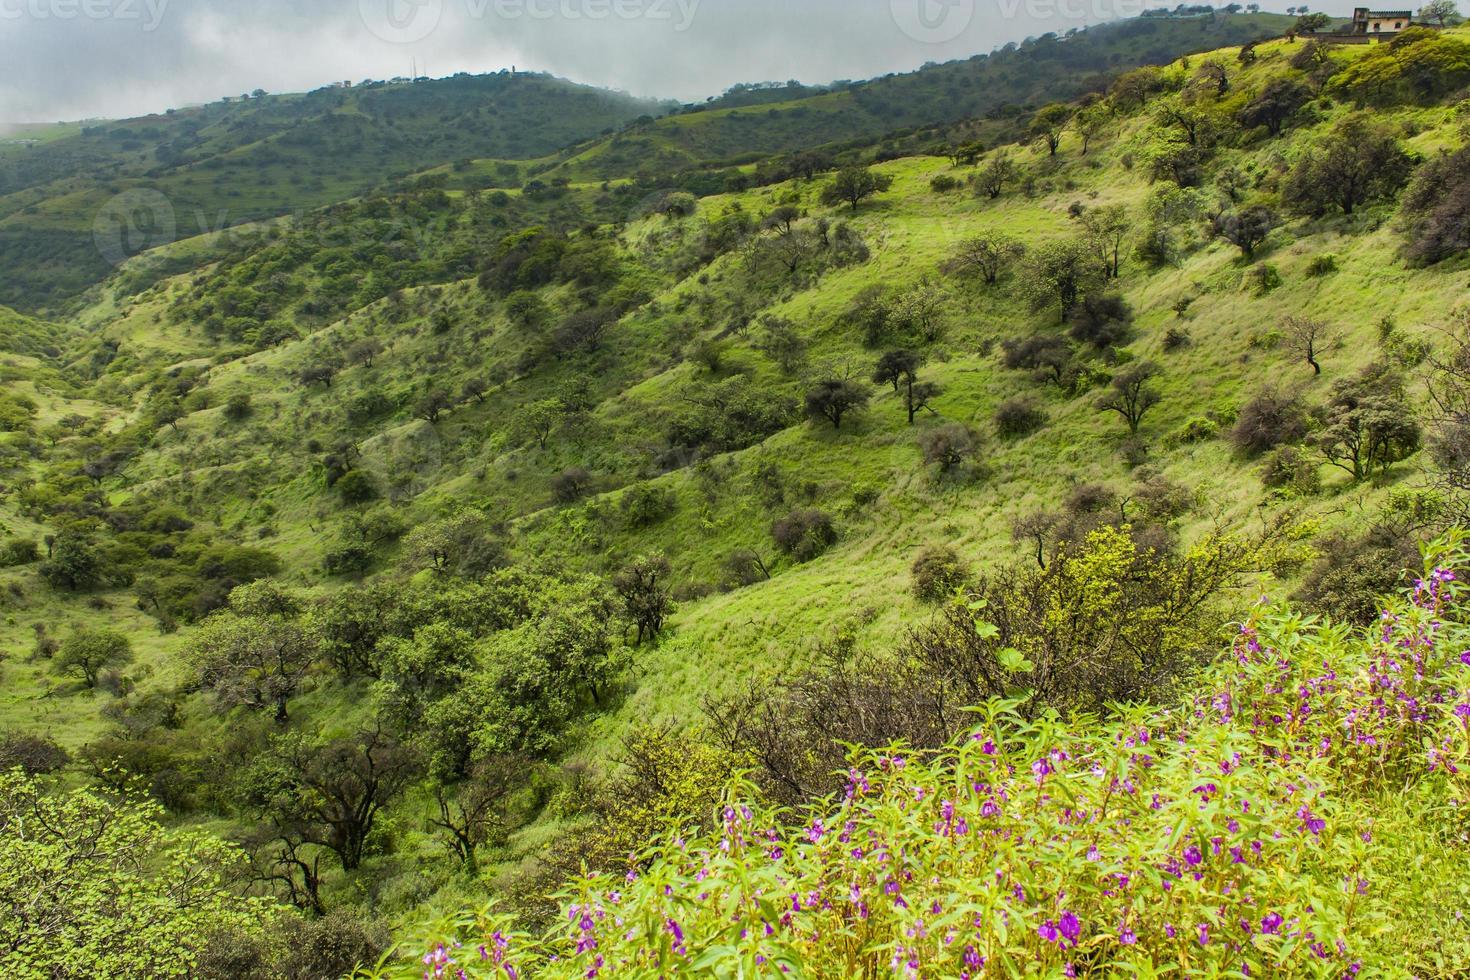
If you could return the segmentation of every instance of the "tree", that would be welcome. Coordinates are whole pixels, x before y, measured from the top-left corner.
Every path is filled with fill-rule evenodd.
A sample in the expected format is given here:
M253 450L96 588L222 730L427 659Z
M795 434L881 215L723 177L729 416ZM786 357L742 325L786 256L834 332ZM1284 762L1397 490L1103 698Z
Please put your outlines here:
M57 672L79 676L89 687L95 687L102 670L124 666L133 660L132 646L125 635L106 629L82 629L77 630L62 644L52 666Z
M478 403L483 403L490 388L489 382L482 378L470 378L464 382L461 391L461 398L467 401L472 400Z
M201 683L223 706L253 709L274 708L275 723L283 726L288 720L288 704L313 666L316 649L298 620L299 605L266 581L237 587L231 594L228 608L211 616L199 629L189 651L189 659Z
M532 332L540 329L551 319L552 311L543 299L535 292L522 290L515 292L508 296L505 302L505 312L512 325L523 331Z
M1127 369L1114 378L1109 389L1098 400L1097 407L1100 411L1116 413L1127 423L1131 434L1136 435L1146 414L1161 401L1161 396L1152 384L1153 379L1162 373L1156 364L1145 361Z
M414 415L431 424L436 424L444 413L453 407L454 401L447 391L439 388L429 388L414 404Z
M1429 0L1419 11L1418 16L1421 21L1436 23L1441 28L1447 27L1459 17L1456 0Z
M1025 253L1025 247L1019 240L999 232L986 232L965 240L958 245L944 267L947 272L961 276L978 275L988 285L995 285L1008 266Z
M1405 194L1401 207L1400 223L1407 237L1405 254L1411 261L1421 264L1437 263L1470 250L1470 145L1451 152L1441 153L1420 167Z
M1391 195L1403 185L1411 170L1411 160L1391 127L1367 113L1350 114L1339 122L1328 135L1309 149L1291 170L1282 196L1295 208L1306 214L1321 215L1335 205L1350 216L1360 205Z
M1303 83L1291 77L1277 77L1266 83L1259 93L1239 111L1237 118L1241 125L1250 128L1265 126L1273 138L1281 137L1287 123L1312 97L1311 90Z
M1332 18L1324 13L1305 13L1297 19L1293 29L1296 33L1303 34L1314 33L1332 24Z
M1324 351L1333 346L1337 339L1337 329L1328 322L1303 316L1290 316L1283 322L1286 350L1307 362L1319 377L1323 372L1319 359Z
M836 429L840 429L843 418L852 412L865 408L870 399L870 391L855 381L843 379L827 379L806 394L806 409L808 417L815 421L830 421Z
M1038 110L1032 118L1029 128L1030 135L1048 148L1049 156L1055 156L1065 128L1073 116L1073 110L1071 106L1061 103L1051 103Z
M228 931L253 940L271 917L271 902L246 896L233 884L244 868L243 852L214 835L166 824L164 810L154 803L81 789L61 790L21 773L0 771L0 926L7 976L81 980L106 977L142 977L177 980L200 976L194 965L214 935Z
M431 570L440 575L454 574L470 577L482 576L504 563L504 548L493 524L484 512L474 509L466 509L448 517L419 525L405 539L403 545L404 558L414 568Z
M848 167L839 171L830 184L822 190L821 203L830 206L846 203L855 212L863 200L890 189L894 180L891 176L860 167Z
M360 868L380 812L410 786L423 770L418 753L385 733L380 724L348 737L319 743L295 732L277 737L268 751L254 761L242 779L243 803L271 824L272 836L297 854L302 846L322 847L334 853L345 872Z
M1215 59L1210 59L1202 63L1196 75L1197 82L1213 90L1214 97L1218 99L1229 93L1231 86L1231 80L1228 69L1224 63Z
M75 592L90 589L102 584L107 577L102 556L92 535L83 529L66 528L59 533L48 549L48 558L39 566L39 574L54 588Z
M1090 209L1082 215L1081 222L1103 263L1106 277L1115 279L1120 277L1123 248L1134 228L1135 222L1128 210L1122 205L1113 204Z
M1096 250L1085 241L1067 240L1044 244L1032 251L1023 270L1023 287L1037 310L1053 306L1060 310L1060 322L1065 322L1071 312L1085 294L1105 279L1106 271L1098 260Z
M1253 205L1236 212L1223 213L1215 219L1214 227L1217 235L1239 248L1245 260L1253 259L1257 248L1267 240L1272 232L1281 222L1273 211L1262 205Z
M545 451L552 436L560 426L566 415L562 402L557 399L544 399L524 406L517 414L514 427L521 441L533 442L539 448Z
M478 871L478 854L483 847L501 847L509 838L513 805L512 794L529 769L529 760L517 755L496 755L475 764L468 778L460 786L452 787L436 781L434 793L439 815L430 817L429 823L443 832L441 839L446 848L473 877Z
M329 363L319 363L307 367L301 370L298 375L298 382L306 388L313 384L322 384L325 388L330 389L337 371L336 365Z
M614 579L614 589L622 603L624 613L637 630L637 644L641 645L645 639L654 640L663 630L666 619L674 608L669 580L672 575L672 568L667 558L660 554L641 556L620 569Z
M971 598L949 605L938 618L912 632L902 654L919 665L921 673L956 687L960 704L979 704L1024 691L1023 716L1034 717L1049 707L1062 711L1107 711L1110 707L1165 696L1203 662L1229 615L1220 601L1249 573L1260 566L1270 542L1221 531L1210 532L1181 555L1161 553L1135 540L1130 527L1102 526L1075 541L1063 542L1043 568L1034 561L1006 568L979 581Z
M354 342L346 349L345 356L348 363L371 369L377 359L383 352L384 346L377 338L367 337Z
M1252 455L1258 455L1302 439L1307 434L1307 418L1297 397L1273 388L1269 388L1260 392L1242 406L1236 423L1231 432L1231 441L1240 452Z
M582 498L590 488L592 483L592 475L583 467L571 467L558 474L552 481L552 494L558 502L566 504L573 503Z
M1078 111L1072 121L1072 127L1082 141L1082 155L1087 156L1091 142L1106 129L1108 118L1107 111L1103 103L1095 103Z
M785 375L792 376L798 374L805 365L808 347L793 321L779 316L767 316L761 319L761 337L754 346L774 361Z
M792 233L796 221L800 220L801 214L799 209L790 205L783 205L775 208L762 220L760 227L764 230L773 230L783 237Z
M1357 483L1416 454L1422 445L1422 430L1404 394L1402 380L1382 366L1372 366L1356 378L1339 381L1334 387L1332 397L1321 411L1321 428L1312 436L1312 442L1329 463L1348 472Z
M872 379L874 384L891 384L893 390L896 395L904 383L912 384L915 380L920 362L918 355L907 350L900 349L886 353L879 359Z
M977 189L991 200L997 199L1003 192L1006 186L1020 177L1020 170L1005 150L1000 150L992 157L989 163L977 176Z

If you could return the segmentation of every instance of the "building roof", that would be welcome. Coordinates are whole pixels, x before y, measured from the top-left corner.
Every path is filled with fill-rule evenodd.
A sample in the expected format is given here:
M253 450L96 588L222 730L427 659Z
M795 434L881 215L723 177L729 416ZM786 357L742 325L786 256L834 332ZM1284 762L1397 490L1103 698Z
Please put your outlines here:
M1394 18L1401 19L1410 19L1413 15L1412 11L1367 11L1367 17L1371 19L1376 18L1381 18L1390 19Z

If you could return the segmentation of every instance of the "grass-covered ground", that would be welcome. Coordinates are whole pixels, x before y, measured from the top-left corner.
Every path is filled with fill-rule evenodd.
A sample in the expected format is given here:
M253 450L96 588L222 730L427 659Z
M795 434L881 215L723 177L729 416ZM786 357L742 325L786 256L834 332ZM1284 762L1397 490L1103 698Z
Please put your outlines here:
M892 185L855 208L821 203L831 173L676 202L652 192L628 221L596 221L629 183L573 182L560 199L429 188L250 229L246 236L200 236L133 260L59 327L0 311L22 342L3 356L7 392L30 400L33 416L0 438L6 470L0 522L9 538L42 541L70 521L169 509L194 524L133 557L149 579L194 577L178 545L267 550L280 562L275 580L314 599L379 582L400 590L437 581L400 539L376 542L360 575L329 575L325 564L372 519L392 517L407 531L470 506L484 512L516 566L610 577L637 555L667 555L679 603L657 641L635 648L610 697L575 715L546 759L568 784L612 769L626 739L647 724L697 724L706 698L802 672L839 635L847 651L889 652L934 609L912 593L910 568L925 546L946 544L981 574L1031 560L1012 528L1024 515L1057 510L1079 484L1106 484L1126 502L1157 477L1182 491L1189 505L1168 523L1184 543L1223 526L1253 533L1284 519L1299 543L1356 533L1422 499L1430 458L1421 452L1361 482L1319 461L1320 490L1280 495L1262 486L1261 459L1240 454L1226 437L1243 404L1267 386L1290 390L1315 407L1366 366L1388 359L1407 377L1409 402L1424 402L1425 345L1441 344L1470 270L1464 253L1430 266L1409 264L1392 193L1346 214L1295 215L1282 203L1288 172L1356 109L1350 92L1310 99L1279 139L1231 128L1211 149L1196 189L1152 178L1152 159L1180 144L1159 116L1209 59L1227 66L1229 90L1204 102L1225 124L1269 82L1304 74L1291 66L1305 42L1260 43L1247 63L1234 47L1167 68L1145 104L1108 112L1087 145L1068 127L1053 155L1041 142L990 148L971 166L925 152L874 164ZM178 699L185 736L201 745L242 745L265 726L258 714L217 710L183 666L199 625L145 613L138 581L75 595L48 586L31 565L0 570L0 729L50 735L74 750L109 732L109 693L90 691L31 657L37 625L62 638L78 625L112 627L133 639L135 692ZM1079 349L1074 361L1099 377L1069 390L1004 364L1004 341L1064 333L1057 310L1029 302L1026 257L1012 262L994 286L951 272L947 262L976 235L1006 234L1035 254L1083 235L1081 217L1116 204L1131 218L1118 279L1091 291L1116 292L1133 312L1127 336L1110 349ZM417 868L448 879L423 819L434 803L421 785L391 808L396 854L353 882L390 914L454 902L482 885L409 885ZM1419 161L1465 145L1463 102L1383 102L1372 111ZM312 673L291 712L300 730L347 734L374 714L374 685ZM482 875L504 884L586 815L563 805L532 807ZM1097 408L1107 377L1152 360L1159 400L1132 441L1120 419ZM710 449L679 438L691 415L726 420L729 392L777 413L771 428ZM910 427L899 394L868 380L881 353L903 345L923 355L918 377L940 389ZM835 427L801 418L806 391L827 378L849 378L870 389L870 403ZM1282 218L1251 259L1210 231L1212 214L1261 204ZM807 561L780 552L771 526L797 509L830 516L836 540ZM875 344L851 313L877 289L894 305L924 298L929 328L894 327ZM530 247L559 248L562 273L502 286L496 278L519 230L536 226ZM1166 195L1193 199L1196 210L1173 226L1175 254L1155 263L1134 250ZM925 462L919 437L956 422L972 429L979 449L953 474ZM1290 592L1311 568L1303 557L1253 573L1234 600ZM1289 316L1329 323L1319 376L1287 340ZM1004 439L994 428L998 405L1028 398L1046 419L1032 434ZM782 233L756 224L781 207L794 209L788 234L811 238L794 272L779 261ZM770 579L731 588L726 560L747 548L766 562ZM995 199L976 193L972 181L1004 155L1018 170ZM595 341L562 342L565 326L587 310L612 311ZM789 322L804 355L784 365L769 346L768 322ZM376 499L349 503L327 475L360 472ZM490 159L428 176L510 178L502 160ZM92 480L81 467L122 445L127 459ZM719 235L734 214L753 224L733 246ZM241 817L201 807L190 818L238 827ZM579 174L616 141L560 165ZM659 130L706 125L698 113L662 120ZM132 529L115 519L98 533L121 546ZM585 488L557 497L568 471L585 470ZM545 313L533 323L516 311L531 294ZM863 245L842 259L822 239ZM1372 51L1335 50L1341 68ZM651 516L630 516L637 500L655 500ZM440 412L420 408L435 393L447 398ZM557 224L574 204L584 224Z

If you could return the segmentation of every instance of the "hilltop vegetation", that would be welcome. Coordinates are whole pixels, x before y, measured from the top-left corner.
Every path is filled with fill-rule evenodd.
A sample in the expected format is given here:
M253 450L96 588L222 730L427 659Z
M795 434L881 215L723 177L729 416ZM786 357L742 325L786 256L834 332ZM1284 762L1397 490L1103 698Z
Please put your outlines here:
M513 186L470 186L508 161L484 158L293 218L178 242L129 261L58 326L17 315L0 406L1 755L83 823L102 799L127 798L130 834L189 828L230 843L200 885L201 925L159 975L328 977L377 960L394 934L450 936L433 921L493 898L500 908L430 955L500 976L649 970L725 974L777 963L814 976L937 975L1032 962L1083 972L1182 968L1455 974L1467 946L1456 932L1431 949L1427 924L1456 902L1460 846L1450 842L1461 744L1458 585L1434 575L1382 634L1358 634L1421 567L1419 545L1466 519L1470 310L1460 305L1467 266L1470 30L1408 31L1390 44L1336 47L1298 38L1251 42L1256 20L1229 47L1119 74L998 120L967 118L820 147L784 142L787 110L740 125L775 127L759 158L736 163L718 146L729 106L672 115L514 168ZM683 160L595 169L631 133L659 140L688 125L713 140L685 147L719 181L701 184ZM1080 36L885 82L896 92L1000 65L1038 86L1025 61ZM1334 735L1379 695L1377 686L1411 697L1350 740ZM87 975L34 945L19 959L47 975ZM1402 689L1385 657L1401 638L1421 668ZM1238 19L1156 19L1168 39ZM1145 766L1124 738L1146 727L1156 747ZM269 900L276 914L241 921L241 896ZM84 905L57 902L48 913L74 927ZM1216 660L1246 620L1241 659ZM119 870L103 864L92 885L114 889ZM863 88L802 98L862 100ZM1293 604L1251 610L1263 592Z
M673 107L531 73L349 83L301 95L252 95L161 115L83 127L82 132L25 146L0 146L0 258L9 273L0 284L0 302L29 311L70 309L77 294L106 277L123 258L170 241L316 208L381 189L416 174L415 185L556 191L562 182L640 177L647 186L631 204L658 187L682 186L706 193L721 186L729 166L833 143L861 145L884 134L974 118L982 129L1002 128L1037 99L1074 96L1118 68L1169 60L1186 51L1269 36L1290 21L1275 15L1210 16L1105 26L1060 38L1054 35L973 60L865 82L788 90L789 98L744 116L755 95L744 89L656 121Z

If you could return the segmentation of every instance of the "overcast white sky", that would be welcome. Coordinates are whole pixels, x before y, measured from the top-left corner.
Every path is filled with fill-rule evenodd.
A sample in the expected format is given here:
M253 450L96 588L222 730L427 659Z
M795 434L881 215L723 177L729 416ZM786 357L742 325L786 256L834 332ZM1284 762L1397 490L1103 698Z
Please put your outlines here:
M333 81L407 75L415 61L421 74L494 71L512 64L648 96L701 100L741 81L862 78L970 55L1031 35L1137 14L1145 0L0 0L0 123L129 116L255 90L302 91Z

